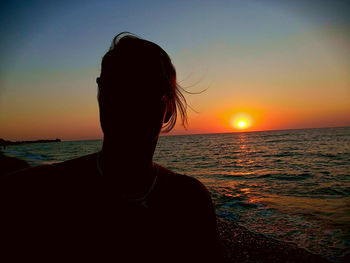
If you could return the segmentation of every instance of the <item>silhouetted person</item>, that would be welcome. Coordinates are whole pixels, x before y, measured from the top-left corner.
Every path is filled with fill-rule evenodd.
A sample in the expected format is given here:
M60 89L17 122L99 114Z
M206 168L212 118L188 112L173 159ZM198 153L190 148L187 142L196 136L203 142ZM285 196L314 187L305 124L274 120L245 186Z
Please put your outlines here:
M175 124L179 112L184 123L186 119L186 103L176 82L176 72L167 53L157 45L127 33L122 33L114 38L111 48L102 59L101 74L97 79L101 126L104 134L103 146L101 152L61 163L33 168L1 178L3 216L6 220L4 239L10 249L14 249L14 255L47 260L57 259L68 260L85 260L127 262L219 262L221 258L214 208L208 191L197 179L183 175L175 174L152 161L160 130L170 131Z

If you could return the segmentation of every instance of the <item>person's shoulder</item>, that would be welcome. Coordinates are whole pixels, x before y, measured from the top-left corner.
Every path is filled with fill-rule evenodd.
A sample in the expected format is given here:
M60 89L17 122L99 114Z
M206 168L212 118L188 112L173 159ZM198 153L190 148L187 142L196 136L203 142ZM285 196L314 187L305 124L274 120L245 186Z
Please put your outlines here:
M38 166L32 167L27 168L13 172L1 177L0 180L10 182L27 182L29 181L33 183L37 181L48 181L67 178L73 179L74 177L78 177L86 175L86 173L92 173L93 169L96 165L96 153L77 158L58 163L42 165Z
M91 170L96 170L97 161L97 157L98 153L94 153L87 155L83 156L73 159L58 163L56 163L52 165L53 169L55 169L61 171L73 172L75 171L79 173L77 174L81 174L85 172L91 172Z
M40 189L47 189L43 186L47 185L48 176L47 175L51 173L51 165L41 165L43 166L32 167L16 171L5 175L0 177L0 192L1 198L9 204L16 202L23 201L28 201L32 195L38 193Z
M180 195L186 197L190 196L194 198L207 199L211 199L210 194L208 190L204 184L194 177L183 174L175 173L166 168L158 165L159 169L160 180L162 185L166 189L171 192L175 191L176 195Z
M98 176L97 161L97 157L98 153L94 153L87 155L83 156L73 159L65 161L60 163L56 163L51 165L52 169L51 176L56 181L66 182L69 181L71 185L85 183L89 182Z
M15 198L22 198L25 196L29 199L37 198L40 200L39 196L45 195L48 198L55 195L60 196L62 195L71 196L75 193L79 193L88 187L96 185L94 178L97 178L97 173L96 162L94 162L94 155L88 155L60 163L37 166L25 169L0 177L0 191L5 195L11 196ZM14 197L14 195L18 195L18 197Z
M49 165L39 165L41 166L30 167L14 171L5 175L0 177L1 182L14 182L25 181L29 179L38 178L40 178L51 171L53 166Z

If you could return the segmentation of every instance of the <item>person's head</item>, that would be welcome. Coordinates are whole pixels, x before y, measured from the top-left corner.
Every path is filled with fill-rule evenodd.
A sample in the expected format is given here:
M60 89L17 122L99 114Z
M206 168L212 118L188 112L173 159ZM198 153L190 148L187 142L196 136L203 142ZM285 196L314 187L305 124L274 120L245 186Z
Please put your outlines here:
M100 111L100 120L105 139L112 140L121 140L133 137L133 141L139 143L147 143L147 141L157 140L159 133L162 128L164 132L170 131L175 125L178 112L182 116L182 124L186 125L186 102L176 81L176 72L167 53L160 47L154 43L140 38L130 33L124 32L119 34L115 37L109 50L102 59L100 76L97 80L98 86L98 99Z

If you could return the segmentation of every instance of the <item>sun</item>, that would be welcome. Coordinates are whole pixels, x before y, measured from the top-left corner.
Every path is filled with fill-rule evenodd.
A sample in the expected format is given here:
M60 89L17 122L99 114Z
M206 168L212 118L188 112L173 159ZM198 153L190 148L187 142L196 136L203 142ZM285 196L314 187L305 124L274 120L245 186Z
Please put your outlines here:
M230 122L231 126L235 129L242 130L248 129L252 124L252 119L250 115L246 113L237 113L231 117L231 121Z
M242 128L246 128L248 126L248 122L245 120L238 120L237 125L237 127Z

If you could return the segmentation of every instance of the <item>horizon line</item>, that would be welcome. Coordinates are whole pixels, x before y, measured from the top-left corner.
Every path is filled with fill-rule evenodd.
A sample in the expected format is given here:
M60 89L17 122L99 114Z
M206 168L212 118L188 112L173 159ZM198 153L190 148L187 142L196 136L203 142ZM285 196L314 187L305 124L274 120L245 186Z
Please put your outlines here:
M164 134L160 133L160 137L164 137L181 136L185 136L202 135L206 135L223 134L242 133L251 133L260 132L279 131L298 130L320 129L339 128L350 128L350 124L349 126L332 126L322 127L302 128L298 128L278 129L264 130L244 131L222 132L218 132L200 133L180 134ZM103 138L95 138L93 139L87 139L67 140L62 140L62 142L68 141L66 142L73 141L88 141L99 140L103 140Z
M242 133L248 133L263 132L278 131L299 130L319 129L338 128L350 128L350 124L349 126L329 126L325 127L299 128L278 129L259 130L247 131L242 131L222 132L215 132L193 133L185 134L187 133L179 134L166 134L161 132L159 137L163 137L182 136L205 135L223 134ZM61 142L78 141L88 141L99 140L103 140L103 138L99 138L81 139L69 139L67 140L59 138ZM48 140L54 140L50 139L46 138L47 139L32 139L26 141ZM15 142L19 140L16 140L12 142ZM54 138L54 139L58 139L56 138L58 137ZM1 138L5 140L7 139Z

